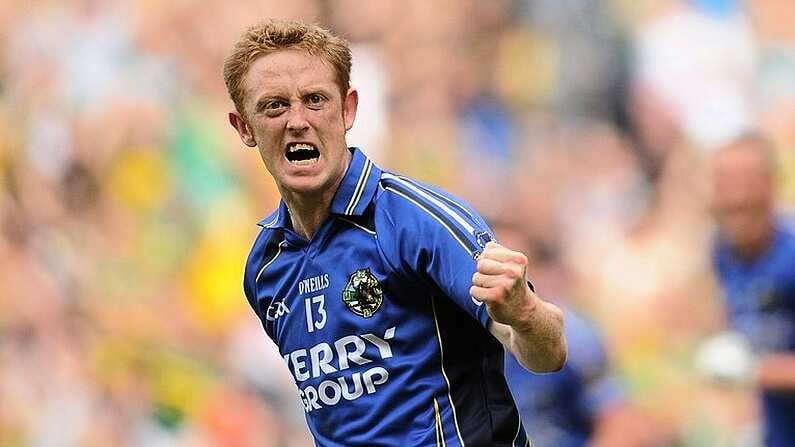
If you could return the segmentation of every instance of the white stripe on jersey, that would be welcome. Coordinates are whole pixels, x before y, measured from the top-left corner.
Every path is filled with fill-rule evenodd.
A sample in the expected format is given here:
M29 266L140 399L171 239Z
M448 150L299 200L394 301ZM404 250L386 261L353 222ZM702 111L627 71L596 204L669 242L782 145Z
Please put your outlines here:
M345 218L339 217L339 219L344 221L362 230L371 235L375 236L376 232L369 229L351 220Z
M426 199L441 209L457 222L470 234L475 235L475 228L462 218L460 214L452 210L444 203L435 197L427 193L413 184L397 176L385 172L382 174L382 178L391 179L413 190Z
M274 257L263 266L260 270L255 280L257 283L260 277L267 267L273 263L279 255L283 246L288 241L284 240L283 241L279 243L277 252Z
M517 413L518 425L516 434L513 441L512 442L512 447L517 447L516 444L517 439L518 441L519 433L520 435L522 425L521 424L521 418L518 412Z
M276 216L270 222L263 224L263 227L267 228L271 228L279 219L279 213L277 210Z
M465 207L451 198L447 197L432 189L410 178L403 176L398 176L399 178L416 186L426 192L436 197L445 202L450 204L466 214L474 220L477 220L473 214Z
M354 211L361 197L365 188L366 182L372 167L372 163L368 158L361 173L357 183L356 187L349 203L345 210L344 214L349 215Z
M453 419L457 434L461 447L465 447L465 445L460 430L456 412L456 409L450 393L450 383L444 367L444 358L443 345L440 332L437 316L435 302L435 297L431 295L431 300L432 308L439 346L441 368L442 374L446 383L448 392L447 393L452 410ZM442 434L444 438L444 432L442 429Z
M414 204L432 217L442 225L453 237L467 252L470 256L474 256L474 253L467 246L465 242L461 240L459 236L442 220L433 212L417 201L401 192L387 186L385 190L392 192L404 198Z

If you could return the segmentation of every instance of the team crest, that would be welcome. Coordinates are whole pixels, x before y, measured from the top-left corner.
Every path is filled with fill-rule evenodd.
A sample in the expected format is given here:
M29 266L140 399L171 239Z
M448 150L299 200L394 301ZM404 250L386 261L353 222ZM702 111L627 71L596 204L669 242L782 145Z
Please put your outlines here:
M383 302L383 292L377 279L368 268L355 271L350 277L342 293L343 301L352 312L362 317L367 318L371 317L381 306Z

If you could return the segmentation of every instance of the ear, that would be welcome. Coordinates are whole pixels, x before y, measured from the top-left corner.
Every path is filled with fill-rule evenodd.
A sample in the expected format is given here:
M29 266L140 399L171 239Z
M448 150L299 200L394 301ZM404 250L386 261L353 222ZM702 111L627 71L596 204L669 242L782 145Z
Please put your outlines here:
M344 99L343 104L343 118L346 131L351 129L354 123L356 115L358 104L358 93L356 89L350 88L347 93Z
M243 117L236 112L233 111L228 114L229 121L232 126L238 133L242 142L246 145L250 147L256 147L256 141L250 127L245 121Z

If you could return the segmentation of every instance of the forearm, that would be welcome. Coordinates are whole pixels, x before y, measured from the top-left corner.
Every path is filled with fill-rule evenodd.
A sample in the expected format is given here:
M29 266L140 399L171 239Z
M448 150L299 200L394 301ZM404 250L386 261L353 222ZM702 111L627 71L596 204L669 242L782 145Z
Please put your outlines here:
M553 304L537 298L536 305L525 315L511 325L500 323L494 320L491 325L491 331L511 352L526 369L535 372L552 372L560 370L564 365L567 354L567 345L563 330L563 315L561 310Z
M510 348L512 352L524 367L535 372L552 372L560 370L564 365L567 355L567 346L565 337L563 333L563 318L562 311L553 304L539 299L535 308L526 323L521 327L515 326L511 327Z

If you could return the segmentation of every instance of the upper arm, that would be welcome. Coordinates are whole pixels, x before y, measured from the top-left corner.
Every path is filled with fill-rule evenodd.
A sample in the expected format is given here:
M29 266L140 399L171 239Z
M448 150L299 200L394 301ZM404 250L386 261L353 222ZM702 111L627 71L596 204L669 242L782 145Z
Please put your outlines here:
M244 270L243 285L244 293L250 306L257 317L265 324L258 305L258 292L257 281L262 267L268 259L265 259L273 256L274 248L278 247L273 239L276 234L272 231L263 228L258 235L247 258Z
M243 286L244 293L250 305L254 311L259 316L256 306L256 277L261 260L263 256L264 248L264 242L266 230L262 229L258 234L253 244L250 252L246 260L244 269Z
M466 205L454 198L420 184L390 175L384 183L383 205L388 215L382 217L391 227L389 243L382 241L386 250L394 260L395 267L435 288L486 327L490 319L484 305L470 296L469 292L472 276L476 270L477 258L486 242L493 239L493 234L480 217Z

